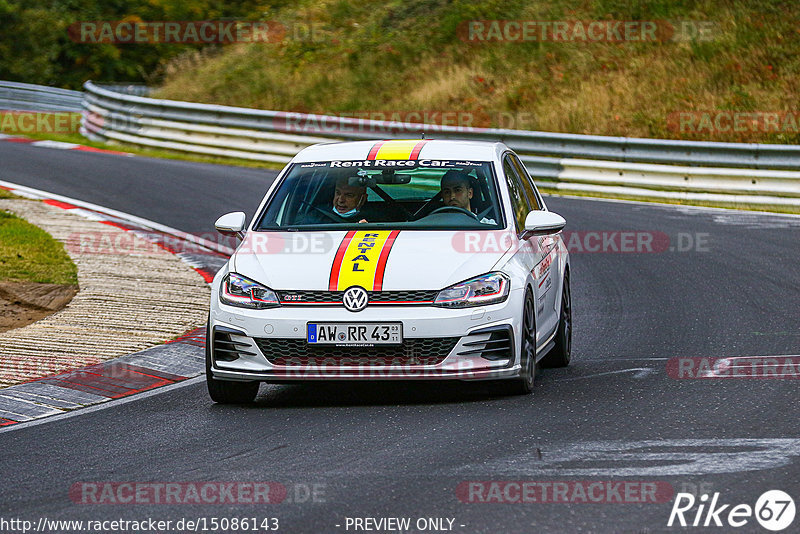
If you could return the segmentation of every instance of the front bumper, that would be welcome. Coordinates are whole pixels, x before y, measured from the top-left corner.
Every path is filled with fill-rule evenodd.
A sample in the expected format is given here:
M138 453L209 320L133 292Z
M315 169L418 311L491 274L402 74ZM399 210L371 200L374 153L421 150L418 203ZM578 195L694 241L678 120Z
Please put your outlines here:
M520 366L516 365L510 368L499 370L451 370L395 369L388 367L381 370L374 368L352 368L343 369L329 368L319 369L311 367L303 369L277 369L259 372L241 372L218 369L213 369L213 377L218 379L236 381L261 381L278 383L304 381L322 381L391 380L491 380L518 377L520 372Z
M504 303L477 308L449 309L427 306L370 307L358 313L352 313L340 307L284 307L261 310L251 310L233 307L212 300L210 327L211 374L214 378L226 380L279 382L313 380L479 380L511 378L519 375L520 369L517 353L520 340L520 316L523 296L521 291L512 291ZM420 346L431 346L425 342L452 338L454 346L431 365L426 357L401 363L391 357L387 363L372 361L367 365L351 362L343 366L321 348L306 349L305 336L307 322L352 322L399 321L403 323L404 345L415 342ZM272 354L265 354L261 347L282 345L297 348L297 358L277 358ZM370 349L353 349L363 357ZM226 354L215 351L217 346L228 348ZM348 349L338 349L339 356ZM381 349L376 347L374 353L380 353Z

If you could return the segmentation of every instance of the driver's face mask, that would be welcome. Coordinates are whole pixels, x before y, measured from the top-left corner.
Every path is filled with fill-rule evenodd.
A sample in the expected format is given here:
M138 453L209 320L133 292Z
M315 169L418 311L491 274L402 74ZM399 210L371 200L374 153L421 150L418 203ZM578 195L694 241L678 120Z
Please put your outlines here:
M339 213L341 212L337 211L335 207L332 207L332 211L337 215L345 218L350 217L356 214L359 210L356 208L354 208L344 213Z

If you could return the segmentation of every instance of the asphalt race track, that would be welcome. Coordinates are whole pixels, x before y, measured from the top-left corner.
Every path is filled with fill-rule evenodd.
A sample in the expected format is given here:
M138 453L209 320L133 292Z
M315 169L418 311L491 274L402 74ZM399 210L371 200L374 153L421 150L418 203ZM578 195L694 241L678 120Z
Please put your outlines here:
M256 210L267 188L278 173L274 171L216 165L206 165L182 161L88 153L49 149L24 144L0 143L0 179L97 204L159 222L168 226L197 234L214 232L213 223L219 215L231 210L227 198L237 198L238 208L251 214Z
M719 504L754 504L763 491L778 489L800 498L799 370L779 378L673 378L666 371L682 357L715 358L800 355L800 218L735 212L551 197L547 206L565 217L577 248L571 247L575 334L572 366L566 369L540 371L533 397L497 397L481 384L446 383L309 384L294 386L263 386L255 407L228 407L211 404L202 380L65 418L0 432L0 517L100 520L119 519L278 518L281 532L355 532L353 518L448 518L453 532L729 532L731 527L666 527L676 492L719 494ZM0 142L0 179L100 204L195 233L208 233L219 214L242 209L251 217L275 172L142 158L61 151ZM76 504L69 489L80 482L188 482L279 482L289 491L284 502L273 504ZM673 491L655 503L588 502L524 503L472 502L456 488L465 481L603 482L655 482ZM653 250L620 251L617 233L635 231L653 237ZM736 532L766 532L753 518Z

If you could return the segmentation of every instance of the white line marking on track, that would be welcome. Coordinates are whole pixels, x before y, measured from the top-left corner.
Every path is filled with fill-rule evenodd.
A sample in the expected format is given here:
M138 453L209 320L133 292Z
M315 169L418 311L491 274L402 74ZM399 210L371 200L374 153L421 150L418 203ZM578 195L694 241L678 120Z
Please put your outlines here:
M674 439L573 442L543 454L532 452L484 459L479 462L441 471L437 474L462 475L476 473L492 473L493 477L538 476L581 476L586 477L603 476L626 477L692 475L696 476L725 473L736 473L780 468L795 462L800 454L800 438L714 438L710 439Z
M598 358L580 359L579 361L582 363L595 363L600 362L604 363L626 361L666 361L672 358L668 357L635 357L633 358L615 358L611 359L607 358Z
M644 378L649 375L655 373L655 370L651 368L633 368L629 369L626 369L604 372L576 377L566 378L561 378L557 379L558 382L580 380L594 378L602 376L625 373L631 372L635 372L633 378Z
M31 143L32 146L48 148L61 149L71 149L82 145L78 144L51 140L44 140Z
M744 359L748 360L755 359L763 359L786 358L800 358L800 354L788 354L786 355L769 355L747 356L741 356L723 357L719 357L728 360L737 360Z
M765 378L769 377L780 378L787 378L800 377L800 355L782 355L780 356L763 356L729 357L716 359L713 368L700 374L698 378L725 378L732 379L736 378L757 377ZM749 369L754 375L735 372L735 369Z
M129 221L135 224L184 239L192 243L199 244L211 250L230 255L234 252L231 248L180 230L146 219L130 214L76 199L13 183L0 180L0 185L13 189L25 196L33 198L46 198L56 200Z
M80 416L113 407L148 398L152 396L168 392L173 390L192 385L205 380L205 375L196 377L179 382L170 385L157 388L131 396L100 403L96 405L74 410L63 414L59 414L46 417L25 422L21 422L7 427L0 428L0 434L52 422L65 420L73 417Z

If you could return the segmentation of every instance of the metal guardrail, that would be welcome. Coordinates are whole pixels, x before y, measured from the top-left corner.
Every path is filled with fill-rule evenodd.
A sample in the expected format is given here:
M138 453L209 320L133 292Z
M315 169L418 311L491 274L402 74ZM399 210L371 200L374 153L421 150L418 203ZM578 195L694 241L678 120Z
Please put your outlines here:
M708 201L720 204L746 204L779 207L800 207L800 146L699 142L576 135L556 133L373 121L345 117L323 116L156 99L120 93L87 81L85 88L83 132L91 138L203 154L284 163L301 149L314 143L344 140L415 137L423 132L434 138L502 141L517 152L544 190L589 194L609 194L640 198Z
M314 133L313 138L342 139L359 139L408 137L408 132L427 130L434 137L497 141L503 141L520 154L554 158L587 158L613 161L741 168L800 170L800 146L736 143L701 142L581 135L501 129L467 128L456 126L426 125L363 120L343 117L315 116L283 112L155 99L138 96L120 94L87 81L85 85L88 103L100 108L141 119L159 119L180 123L184 130L197 131L196 126L201 125L233 129L233 136L250 135L235 129L263 132L308 134L300 127L294 132L293 125L297 123L308 123L307 117L315 117L328 128L324 131ZM177 124L170 124L165 129L180 129Z
M418 137L424 130L428 138L502 141L517 152L544 190L589 194L605 194L655 199L678 199L726 204L748 204L800 208L800 146L703 142L578 135L557 133L374 121L355 118L313 115L148 98L144 86L102 86L86 81L82 102L81 93L25 84L0 82L0 109L7 101L39 102L43 105L61 105L70 110L83 109L81 132L90 139L200 154L281 163L287 162L301 149L312 144L329 141Z
M82 111L83 92L15 82L0 81L0 109L16 111L54 111L77 112Z
M107 90L124 94L139 96L148 96L151 92L151 88L143 84L135 83L105 83L101 86Z
M560 163L561 168L555 181L549 182L539 182L539 187L545 191L592 195L597 194L655 200L681 200L691 202L705 202L723 205L749 205L785 208L800 208L800 172L795 171L740 169L713 167L691 167L656 164L647 164L577 159L563 159Z

